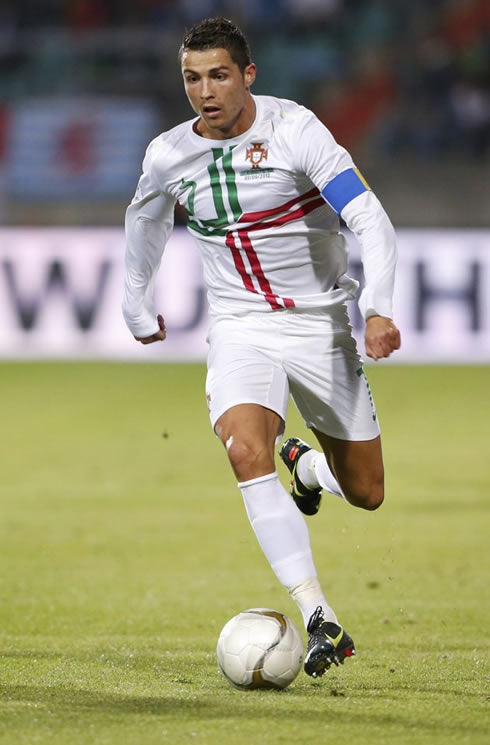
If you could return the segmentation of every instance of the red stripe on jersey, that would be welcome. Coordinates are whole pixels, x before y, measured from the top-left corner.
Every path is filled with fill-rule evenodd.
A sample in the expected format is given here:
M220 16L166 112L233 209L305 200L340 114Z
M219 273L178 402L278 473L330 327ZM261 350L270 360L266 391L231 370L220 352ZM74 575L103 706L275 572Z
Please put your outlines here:
M250 240L249 231L254 231L277 227L301 218L308 214L318 207L325 205L325 200L320 195L319 190L315 187L308 192L277 207L266 210L243 214L237 222L256 222L245 230L238 230L238 235L251 267L253 275L257 278L261 291L273 310L284 308L294 308L295 304L293 298L281 298L273 292L269 282L264 273L257 254ZM235 266L242 279L245 288L251 292L258 293L253 284L252 279L246 270L241 254L236 245L233 235L230 231L226 237L226 245L230 248ZM275 219L266 221L265 218L272 217L290 209L294 205L306 202L294 210Z
M241 230L237 232L248 259L254 275L258 278L259 285L266 299L274 310L276 310L283 307L277 301L278 296L273 293L270 285L264 274L258 257L252 245L247 232Z
M266 210L242 214L238 222L255 222L278 214L303 201L311 198L320 194L320 191L315 187L308 192L285 203L277 207ZM325 200L322 199L320 203L325 204Z
M315 199L293 211L274 220L257 223L248 227L247 230L250 231L262 230L283 225L295 220L299 219L319 207L325 205L325 200L321 197L319 199Z
M236 246L233 234L230 231L226 236L226 245L230 248L236 269L242 279L245 288L250 291L257 293L257 291L254 286L251 278L247 272L240 252Z

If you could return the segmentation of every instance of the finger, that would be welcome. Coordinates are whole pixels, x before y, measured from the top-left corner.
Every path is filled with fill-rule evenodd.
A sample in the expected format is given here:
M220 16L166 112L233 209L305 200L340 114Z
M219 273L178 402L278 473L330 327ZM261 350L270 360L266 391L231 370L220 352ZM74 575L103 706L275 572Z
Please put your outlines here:
M391 327L382 341L382 345L385 352L385 356L389 356L392 352L400 348L401 344L401 338L399 330L395 327Z
M400 332L396 326L392 325L387 331L387 338L390 344L394 349L398 349L401 345L401 339Z
M399 349L400 345L399 341L396 339L391 339L384 342L381 347L382 356L386 358L390 356L395 350Z
M391 333L386 337L382 341L380 345L384 357L390 356L392 352L400 348L401 342L400 336L398 332L394 332L396 333Z
M163 341L166 337L166 336L165 332L161 331L160 331L150 337L140 338L136 338L138 339L136 340L145 345L148 344L158 341Z
M366 353L369 357L375 361L379 360L379 355L375 345L369 342L366 342Z
M387 357L392 353L391 345L381 338L377 338L370 341L366 346L366 352L372 359L376 360Z

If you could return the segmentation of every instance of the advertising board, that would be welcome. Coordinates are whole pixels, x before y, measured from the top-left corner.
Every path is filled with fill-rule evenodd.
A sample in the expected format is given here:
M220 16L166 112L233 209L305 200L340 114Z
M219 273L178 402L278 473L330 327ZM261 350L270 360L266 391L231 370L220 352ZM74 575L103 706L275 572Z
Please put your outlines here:
M154 361L204 360L206 356L207 307L198 248L185 228L176 228L166 249L155 289L156 308L164 314L168 330L167 342L144 347L133 340L122 319L120 308L124 266L124 237L122 229L111 228L83 229L45 228L0 229L0 359L108 359ZM466 363L490 361L490 230L398 230L399 257L394 305L395 319L402 332L403 347L393 358L393 362L435 363L440 362ZM358 243L349 235L350 273L359 278L363 273ZM362 352L362 322L355 301L350 306L351 319Z

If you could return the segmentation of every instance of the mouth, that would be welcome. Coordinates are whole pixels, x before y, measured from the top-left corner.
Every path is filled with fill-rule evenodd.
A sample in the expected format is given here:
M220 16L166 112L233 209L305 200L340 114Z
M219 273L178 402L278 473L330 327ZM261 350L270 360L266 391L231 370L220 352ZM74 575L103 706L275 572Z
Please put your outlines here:
M202 107L202 114L209 118L215 118L221 113L221 109L220 108L216 106L211 104L207 104Z

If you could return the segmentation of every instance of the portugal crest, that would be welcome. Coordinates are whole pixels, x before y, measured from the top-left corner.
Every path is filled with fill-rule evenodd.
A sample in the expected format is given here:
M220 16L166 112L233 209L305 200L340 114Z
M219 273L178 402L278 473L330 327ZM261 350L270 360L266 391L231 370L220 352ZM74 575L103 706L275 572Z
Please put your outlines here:
M263 143L257 142L252 144L252 146L246 150L246 160L250 160L252 165L252 169L255 170L259 169L260 164L263 160L267 160L268 156L268 150L263 147Z

